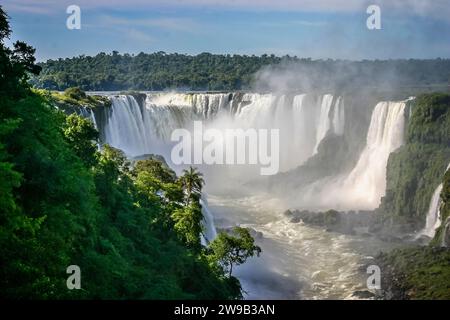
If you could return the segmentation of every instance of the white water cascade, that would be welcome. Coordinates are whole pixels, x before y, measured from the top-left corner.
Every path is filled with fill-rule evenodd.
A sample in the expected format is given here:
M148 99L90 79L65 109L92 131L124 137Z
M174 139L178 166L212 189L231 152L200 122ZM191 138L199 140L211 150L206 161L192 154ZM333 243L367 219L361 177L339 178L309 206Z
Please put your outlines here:
M399 102L381 102L376 105L372 113L371 120L367 135L366 144L354 168L346 175L342 175L335 177L326 178L311 185L304 193L303 202L321 209L356 210L373 210L379 206L382 196L384 196L386 187L386 167L390 153L394 151L403 144L403 140L405 123L405 113L406 101Z
M344 106L341 98L330 95L318 96L301 94L292 96L271 94L203 93L154 93L146 95L145 104L141 106L134 96L128 95L121 95L111 96L112 105L106 112L105 120L101 124L99 119L92 119L103 133L104 142L122 150L129 156L136 156L149 153L158 153L168 156L167 150L171 147L170 136L174 129L183 128L191 130L194 120L202 120L207 127L215 128L222 130L227 125L232 128L251 129L279 129L280 135L280 171L286 171L302 164L309 158L315 154L320 143L330 131L341 136L345 126Z
M202 245L206 246L207 244L215 239L217 235L217 231L214 224L214 218L212 214L209 209L208 204L204 197L200 200L200 203L202 207L203 219L202 223L204 228L204 232L201 236L201 241Z
M427 213L426 220L426 224L424 228L419 232L419 236L424 235L430 238L434 237L436 230L441 224L440 213L440 206L441 202L440 199L440 195L444 184L440 184L433 193L429 208Z
M351 172L343 184L344 189L355 203L364 203L368 209L374 209L378 207L382 196L384 196L386 187L386 167L390 153L394 151L402 145L404 141L405 111L406 102L379 102L373 112L367 138L366 146L361 155L355 167Z
M317 120L316 143L314 147L313 154L316 154L320 143L330 129L331 125L330 115L331 105L332 107L333 96L328 94L324 96L323 95L322 99L319 116L318 116Z
M333 118L333 125L334 133L337 135L342 135L344 134L345 114L343 102L341 97L338 97L335 104Z
M112 103L108 121L104 128L105 138L106 142L116 148L120 149L129 155L135 156L146 153L144 152L150 149L153 139L151 133L149 123L150 120L146 113L142 111L134 96L129 96L122 95L111 97Z
M442 222L440 214L441 200L440 196L443 188L442 182L435 190L432 196L429 207L426 217L426 222L425 226L422 230L418 232L416 238L418 238L423 235L424 235L432 239L435 235L437 229L441 226ZM450 163L446 169L445 173L450 169Z

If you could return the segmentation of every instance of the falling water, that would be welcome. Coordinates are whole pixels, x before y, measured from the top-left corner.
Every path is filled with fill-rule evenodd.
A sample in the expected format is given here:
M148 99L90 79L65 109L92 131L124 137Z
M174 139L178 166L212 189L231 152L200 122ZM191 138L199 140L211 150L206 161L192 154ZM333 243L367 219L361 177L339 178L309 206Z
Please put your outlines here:
M324 96L323 95L322 99L319 116L317 120L316 143L314 148L313 155L317 153L319 145L322 140L326 135L331 127L330 115L331 105L332 107L333 96L328 94Z
M440 184L433 193L429 208L427 213L426 220L426 224L424 228L419 232L419 236L422 235L428 236L429 238L433 238L435 234L437 228L441 225L440 212L440 195L444 184Z
M424 235L432 239L435 235L437 229L441 226L442 222L440 214L441 200L440 196L443 188L443 183L441 183L435 190L432 196L429 207L426 217L426 222L425 226L422 230L418 232L416 238L418 238L423 235ZM450 169L450 163L446 169L445 173Z
M325 178L308 186L300 200L310 207L321 209L355 210L371 210L378 207L386 188L386 167L390 153L394 151L403 144L403 140L405 121L405 113L406 102L379 102L373 110L366 141L366 145L361 154L355 166L348 174Z
M338 97L336 100L334 109L333 120L333 129L335 134L338 135L343 135L344 133L345 115L344 110L343 103L341 103L342 98Z
M205 198L205 196L204 195L200 201L200 203L202 207L203 221L202 222L204 230L203 234L201 236L201 241L203 245L207 245L207 244L215 239L217 235L217 231L214 224L214 218L212 214L209 209L208 204Z
M374 209L378 207L382 196L384 196L386 187L386 169L388 160L390 153L394 151L403 144L406 102L379 102L373 112L367 138L367 143L355 167L344 182L343 187L345 191L355 204L365 204L365 208L370 209Z
M146 95L145 104L140 106L138 102L132 95L121 95L111 96L112 106L106 110L106 118L103 122L88 114L101 132L105 142L124 151L128 156L137 156L142 154L159 152L167 156L161 149L167 149L170 144L170 137L174 129L183 128L191 130L193 120L203 120L206 126L220 129L224 118L230 117L229 125L233 128L278 129L280 133L280 153L281 171L286 171L302 164L316 152L320 143L331 129L337 134L342 134L344 126L344 106L339 96L333 106L333 96L328 94L323 96L312 96L307 100L305 94L292 96L271 94L256 94L252 93L242 94L227 93L209 94L197 93L193 94L185 93L154 93Z

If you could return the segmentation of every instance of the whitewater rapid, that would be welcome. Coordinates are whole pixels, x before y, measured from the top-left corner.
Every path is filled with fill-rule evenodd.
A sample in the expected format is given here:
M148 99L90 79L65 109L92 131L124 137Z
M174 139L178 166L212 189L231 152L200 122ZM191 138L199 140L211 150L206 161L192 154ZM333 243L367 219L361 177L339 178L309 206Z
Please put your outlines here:
M210 210L214 212L216 225L218 229L239 225L250 228L254 231L257 244L263 249L260 258L253 258L240 267L236 268L235 274L240 280L246 293L246 299L358 299L353 294L357 291L367 291L366 281L368 276L365 268L373 262L373 257L381 250L386 251L394 248L395 244L383 242L374 237L366 237L346 235L327 231L322 228L313 227L300 223L291 223L288 218L283 216L283 211L279 209L283 204L269 195L243 196L209 195Z

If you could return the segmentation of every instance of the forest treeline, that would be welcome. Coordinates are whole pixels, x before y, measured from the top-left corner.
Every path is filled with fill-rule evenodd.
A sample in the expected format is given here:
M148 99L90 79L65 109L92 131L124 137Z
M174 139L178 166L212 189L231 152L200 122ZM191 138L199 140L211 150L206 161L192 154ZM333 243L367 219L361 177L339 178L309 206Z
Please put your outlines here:
M71 87L78 87L85 91L150 90L180 89L185 90L234 90L249 89L259 85L261 70L279 72L287 71L295 74L307 76L309 84L316 87L333 87L386 86L432 86L437 85L448 86L450 78L450 59L413 60L383 60L368 61L316 60L287 56L280 57L273 55L229 55L202 53L194 56L185 54L160 52L150 53L140 53L136 55L124 54L114 51L109 54L102 52L94 56L82 56L47 61L38 65L43 68L40 75L32 78L31 82L35 87L61 91ZM301 82L293 76L290 88L297 89ZM264 88L264 76L261 84Z

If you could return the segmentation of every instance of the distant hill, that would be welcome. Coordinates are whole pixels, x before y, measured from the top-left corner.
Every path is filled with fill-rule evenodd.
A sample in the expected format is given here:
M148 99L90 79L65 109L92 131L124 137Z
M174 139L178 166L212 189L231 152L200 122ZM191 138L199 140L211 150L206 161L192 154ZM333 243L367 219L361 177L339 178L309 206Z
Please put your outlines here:
M288 56L278 57L274 55L249 56L245 55L221 55L206 53L193 56L184 54L159 52L147 54L141 53L137 55L121 54L115 51L110 54L100 53L95 56L83 56L48 61L40 64L42 71L40 75L31 79L31 83L36 87L57 90L63 90L69 87L77 86L84 90L104 91L113 90L157 90L174 89L197 90L234 90L249 89L262 74L262 81L256 81L259 87L265 88L270 86L267 80L267 72L293 72L308 78L308 86L321 87L373 86L448 86L450 75L450 59L416 60L378 60L370 61L314 60ZM304 83L291 75L289 87L296 89Z

